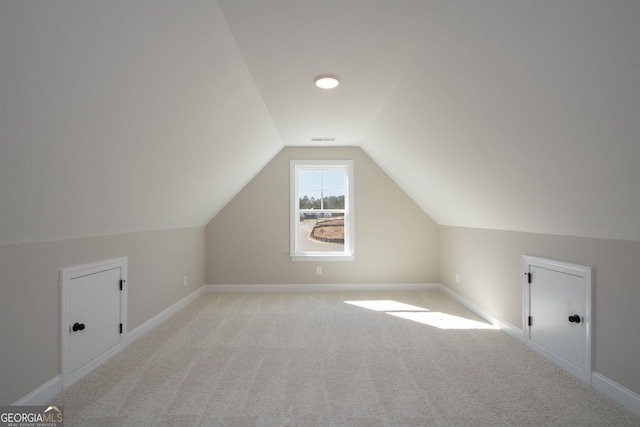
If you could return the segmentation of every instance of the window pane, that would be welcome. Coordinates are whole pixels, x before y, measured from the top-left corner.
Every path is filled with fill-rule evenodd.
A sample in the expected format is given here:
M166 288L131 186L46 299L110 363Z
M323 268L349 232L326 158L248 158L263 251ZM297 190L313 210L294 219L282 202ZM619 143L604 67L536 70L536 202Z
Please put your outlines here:
M320 213L313 213L314 217L305 217L301 214L299 229L299 235L298 248L300 252L344 252L344 216L333 216L329 213Z
M345 171L339 169L337 170L326 170L322 171L322 189L327 191L336 190L344 192L345 188Z
M300 192L308 190L316 190L318 191L322 189L322 171L316 170L301 169L299 172L299 178L298 187Z
M328 192L324 192L323 203L323 209L345 209L345 197L344 192L331 192L331 195L327 195Z
M321 209L321 205L322 193L321 191L312 191L308 190L304 191L300 190L299 193L299 209Z
M300 209L345 209L345 195L346 173L343 169L331 170L300 169L299 172L298 195Z
M330 256L326 259L333 260L332 256L352 258L353 254L352 211L353 204L352 195L348 193L353 190L352 183L353 162L348 160L342 161L295 161L291 161L292 216L291 248L292 260L301 262L305 256Z

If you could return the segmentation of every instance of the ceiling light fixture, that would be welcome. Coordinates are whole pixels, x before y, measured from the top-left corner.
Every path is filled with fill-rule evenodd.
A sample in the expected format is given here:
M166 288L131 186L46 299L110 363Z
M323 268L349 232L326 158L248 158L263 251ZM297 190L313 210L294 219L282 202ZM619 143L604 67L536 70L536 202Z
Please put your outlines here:
M339 80L338 76L325 74L327 75L321 75L317 76L314 80L315 85L320 88L325 89L331 89L337 87L339 84Z

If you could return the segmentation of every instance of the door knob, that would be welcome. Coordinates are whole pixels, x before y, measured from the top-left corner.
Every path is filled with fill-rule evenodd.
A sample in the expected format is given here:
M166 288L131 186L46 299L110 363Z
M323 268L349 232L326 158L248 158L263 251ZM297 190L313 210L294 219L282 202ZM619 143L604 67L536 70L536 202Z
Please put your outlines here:
M569 322L576 323L580 323L581 321L581 319L579 315L572 315L568 317Z
M81 331L85 329L85 324L77 323L77 322L73 325L72 329L74 332L79 331Z

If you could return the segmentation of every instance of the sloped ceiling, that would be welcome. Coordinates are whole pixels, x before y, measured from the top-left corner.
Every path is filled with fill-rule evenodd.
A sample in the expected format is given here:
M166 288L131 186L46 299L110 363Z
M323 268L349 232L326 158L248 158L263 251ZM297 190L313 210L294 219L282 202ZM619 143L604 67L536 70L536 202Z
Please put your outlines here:
M328 1L220 0L220 4L232 32L279 131L286 145L309 145L314 136L336 137L339 145L360 145L438 224L580 236L640 240L640 2L591 0L529 1L490 0L398 1ZM322 72L341 76L341 86L326 93L314 88L310 80Z
M640 241L640 2L633 0L529 1L279 0L136 0L29 2L0 0L0 242L9 243L204 225L284 146L315 145L311 137L337 137L335 144L361 147L439 224ZM313 87L312 78L324 72L341 76L341 86L328 92Z
M368 137L367 150L439 224L579 236L640 240L640 2L572 1L450 2L435 19L429 20L429 32L422 49Z
M0 207L1 241L5 243L48 240L148 230L203 226L282 148L281 140L216 1L110 1L0 1L0 85L1 127Z

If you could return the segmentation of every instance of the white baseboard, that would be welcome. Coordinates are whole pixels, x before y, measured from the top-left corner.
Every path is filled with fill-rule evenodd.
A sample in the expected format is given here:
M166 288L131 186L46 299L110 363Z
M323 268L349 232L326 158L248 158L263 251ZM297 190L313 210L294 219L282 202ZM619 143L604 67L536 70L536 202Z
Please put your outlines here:
M628 409L640 417L640 396L632 391L618 384L599 373L593 371L591 379L591 383L592 387L615 402Z
M127 333L126 343L128 344L138 339L165 321L177 312L195 300L205 292L205 286L203 286L167 308L158 314Z
M48 402L54 397L62 391L62 379L61 375L58 375L36 389L12 404L12 406L38 406L43 405Z
M523 330L507 322L506 322L474 303L461 296L444 285L440 285L440 290L462 305L466 308L487 321L519 342L523 342Z
M391 291L395 290L408 291L440 290L440 284L418 283L396 283L394 284L231 284L233 285L225 284L205 285L205 292L231 292L244 293L297 292L333 292L356 291Z

